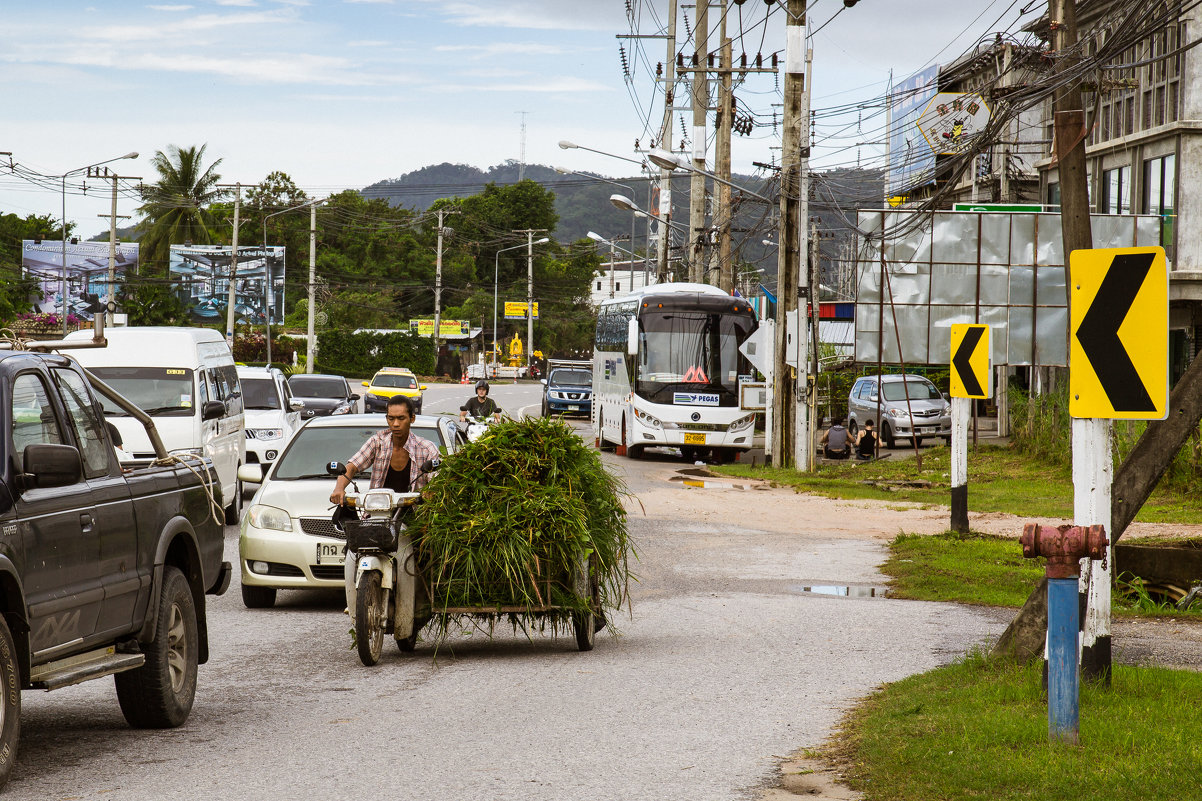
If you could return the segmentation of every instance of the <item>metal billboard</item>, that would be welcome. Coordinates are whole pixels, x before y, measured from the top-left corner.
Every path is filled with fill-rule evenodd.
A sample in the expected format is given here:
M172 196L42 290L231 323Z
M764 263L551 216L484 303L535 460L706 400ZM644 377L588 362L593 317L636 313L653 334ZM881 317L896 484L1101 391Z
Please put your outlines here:
M951 325L962 323L982 323L991 326L991 358L994 365L1067 366L1068 307L1060 214L1048 213L923 212L890 210L860 211L859 228L871 235L861 243L857 257L855 360L865 362L881 361L888 364L945 365L950 361ZM1160 216L1091 215L1094 245L1099 248L1152 246L1160 243ZM882 256L880 232L883 228L886 238Z
M171 245L169 265L171 281L177 295L189 308L194 321L202 323L224 322L227 318L231 266L233 250L231 246L217 245ZM284 315L285 247L281 246L239 246L235 280L235 322L262 325L270 318L272 324L282 324Z
M35 305L38 312L61 314L64 274L66 279L67 313L91 321L93 314L88 309L89 303L83 298L84 294L94 295L101 300L107 298L109 290L108 269L110 247L108 241L67 242L64 250L63 240L23 240L22 245L22 268L24 273L38 282L39 295ZM127 270L137 270L139 247L137 243L117 243L114 265L115 282L119 288Z

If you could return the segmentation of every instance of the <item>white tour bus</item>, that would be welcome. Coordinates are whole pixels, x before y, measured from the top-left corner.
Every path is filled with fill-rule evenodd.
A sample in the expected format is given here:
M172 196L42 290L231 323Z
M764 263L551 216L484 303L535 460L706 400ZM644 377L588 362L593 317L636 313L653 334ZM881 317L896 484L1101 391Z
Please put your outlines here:
M689 283L654 284L631 294L601 302L594 350L592 422L598 446L617 445L617 453L637 457L646 447L677 447L691 460L711 453L717 460L732 461L737 453L753 447L754 414L739 409L739 374L752 372L738 348L758 325L752 308L745 298L731 296L713 286Z

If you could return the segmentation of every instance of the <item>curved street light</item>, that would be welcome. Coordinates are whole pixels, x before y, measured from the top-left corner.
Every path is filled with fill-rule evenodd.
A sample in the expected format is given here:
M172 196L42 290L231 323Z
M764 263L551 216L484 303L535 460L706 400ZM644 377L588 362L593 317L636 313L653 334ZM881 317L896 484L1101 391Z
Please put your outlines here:
M68 281L66 247L65 220L66 213L65 200L66 195L65 182L67 176L118 160L137 159L140 153L134 151L126 154L70 170L60 175L61 183L62 211L61 228L61 250L62 268L61 285L62 317L63 337L67 337L67 309ZM108 302L112 303L115 297L113 284L109 283Z
M633 261L636 255L632 250L628 250L616 244L614 240L603 237L592 230L585 235L595 241L610 245L611 254L609 275L610 273L610 298L614 297L615 293L614 287L615 267L615 250L619 250L629 255L631 261L630 280L630 291L634 292L633 265ZM644 286L647 286L646 274L644 272Z
M493 334L493 352L497 354L499 359L499 353L497 337L497 309L498 287L499 259L500 253L509 250L526 247L527 243L520 243L520 244L498 250L495 255L494 276L494 303L492 336ZM532 245L542 244L550 241L549 237L543 237L530 243ZM527 312L532 315L532 309Z
M683 169L690 172L696 172L731 188L770 204L776 203L776 201L745 187L741 186L707 171L698 168L678 158L675 154L661 148L654 148L647 152L647 159L664 169L671 171L678 169Z

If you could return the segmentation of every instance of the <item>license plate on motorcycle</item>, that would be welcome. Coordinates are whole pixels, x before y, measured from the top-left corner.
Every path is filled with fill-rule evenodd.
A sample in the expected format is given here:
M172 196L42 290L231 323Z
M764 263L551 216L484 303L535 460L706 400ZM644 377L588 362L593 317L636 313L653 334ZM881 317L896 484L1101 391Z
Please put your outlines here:
M338 544L316 543L316 565L329 564L345 564L345 556L342 545Z
M684 444L689 445L704 445L706 441L706 435L702 433L686 433L684 436Z

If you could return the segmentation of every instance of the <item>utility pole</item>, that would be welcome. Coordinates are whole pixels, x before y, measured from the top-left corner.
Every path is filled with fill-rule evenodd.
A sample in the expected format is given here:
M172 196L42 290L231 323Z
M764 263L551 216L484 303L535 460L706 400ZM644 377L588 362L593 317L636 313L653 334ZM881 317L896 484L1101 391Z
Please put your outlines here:
M527 361L527 375L529 376L531 366L533 362L533 276L533 264L532 251L534 234L544 232L548 229L526 229L513 232L527 235L528 288L526 313L528 334L526 347Z
M109 215L100 214L99 217L109 217L110 223L109 257L107 275L106 310L106 325L113 326L114 322L115 296L116 231L118 219L129 219L128 215L117 215L118 185L118 180L140 180L140 177L126 176L120 176L105 167L102 173L97 167L95 175L89 168L89 177L108 178L112 179L111 211Z
M733 218L733 209L731 203L731 136L733 121L732 73L733 67L732 41L726 35L726 14L722 13L720 32L721 48L718 117L716 123L716 140L715 173L721 180L715 182L716 201L714 215L718 228L718 246L716 258L718 270L717 285L728 294L734 290L734 275L731 260L731 233Z
M315 273L316 255L316 201L311 207L310 235L309 244L310 249L309 256L308 302L307 327L306 373L310 374L314 373L314 366L316 345L315 334L315 294L316 277Z
M227 337L227 343L232 351L234 344L234 331L236 296L236 276L238 257L238 247L240 215L241 191L241 183L235 183L235 201L232 240L231 262L229 278L226 333Z
M438 209L438 219L436 261L435 311L434 320L434 328L433 335L436 365L438 356L441 314L442 263L442 256L444 232L453 233L450 229L444 229L443 223L445 214L459 213L457 209Z
M659 135L659 146L667 150L671 151L672 117L676 76L676 61L675 46L676 42L677 0L669 0L668 9L667 57L665 63L666 71L664 81L664 113ZM660 167L660 182L657 265L657 283L667 282L668 276L669 232L671 216L671 186L673 171L666 168Z
M805 401L797 392L797 382L790 380L790 368L786 361L788 342L788 313L798 308L801 232L803 208L806 193L803 186L802 138L806 116L803 111L807 86L804 65L806 0L786 0L786 49L783 99L780 214L778 244L777 307L775 339L775 391L773 397L773 467L791 467L795 465L796 449L795 419L800 401ZM803 326L797 325L799 337ZM799 377L803 370L799 361Z
M1092 248L1092 239L1084 142L1087 131L1080 82L1074 81L1062 85L1053 97L1054 125L1053 154L1056 161L1061 192L1061 217L1066 277L1072 251ZM1112 499L1113 472L1111 450L1113 425L1111 420L1072 418L1074 503L1074 523L1083 526L1101 524L1113 540ZM1089 561L1088 570L1082 571L1079 588L1085 611L1081 641L1081 671L1086 678L1110 683L1112 665L1110 615L1112 546L1108 546L1108 558ZM1064 55L1073 52L1077 43L1076 0L1048 0L1053 51L1061 57L1056 60L1058 74L1075 68L1078 58ZM1066 293L1071 307L1072 283L1066 279Z
M689 244L690 248L689 271L689 281L702 284L705 279L705 266L703 262L706 201L706 126L709 103L708 72L708 7L710 0L699 0L696 6L697 19L694 34L695 42L692 99L693 124L692 137L692 166L690 190Z

